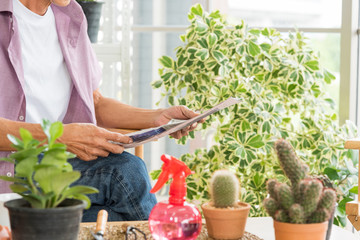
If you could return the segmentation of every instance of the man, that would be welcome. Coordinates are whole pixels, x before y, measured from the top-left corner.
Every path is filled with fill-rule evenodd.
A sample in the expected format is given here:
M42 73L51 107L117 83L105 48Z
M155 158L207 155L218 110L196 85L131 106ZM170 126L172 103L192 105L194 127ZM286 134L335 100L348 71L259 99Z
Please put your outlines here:
M0 152L1 156L6 156L13 150L6 136L8 134L19 136L19 128L27 128L39 141L45 138L39 124L43 118L53 121L62 121L64 125L64 135L58 140L67 145L69 151L77 155L77 159L69 160L75 169L81 171L82 178L76 183L95 186L101 193L90 195L92 206L90 210L84 212L83 221L95 221L98 210L105 208L109 213L109 220L114 221L147 219L150 212L156 201L155 197L149 193L150 186L146 168L142 160L124 151L123 147L109 142L131 143L131 139L121 134L108 131L104 128L124 128L141 129L159 126L174 118L183 119L193 118L197 114L183 106L172 107L167 109L149 110L132 107L102 96L98 89L101 73L86 32L87 26L83 12L75 0L0 0ZM8 163L0 162L0 175L14 176L14 166ZM196 124L190 128L174 133L174 138L179 138L195 128ZM8 185L0 180L0 192L9 192Z

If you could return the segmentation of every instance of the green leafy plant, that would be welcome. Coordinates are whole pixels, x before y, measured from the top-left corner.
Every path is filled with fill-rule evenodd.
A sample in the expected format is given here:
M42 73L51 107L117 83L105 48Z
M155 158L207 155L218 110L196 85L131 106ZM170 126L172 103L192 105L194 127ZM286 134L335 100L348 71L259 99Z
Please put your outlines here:
M210 181L210 185L211 199L213 206L217 208L222 208L235 207L238 201L239 195L239 182L235 174L228 170L217 170L212 176Z
M267 183L267 189L270 196L264 200L263 204L268 213L277 221L301 224L312 223L319 223L328 221L335 208L336 196L334 189L330 188L324 188L323 183L318 179L308 177L308 166L300 161L292 147L288 142L280 138L275 144L275 147L281 167L291 184L290 186L284 183L280 183L276 180L270 179Z
M275 158L273 147L274 139L286 138L296 150L299 157L309 166L311 174L320 174L337 173L341 179L346 176L340 175L349 162L353 161L353 153L349 150L344 150L344 139L356 136L357 130L353 123L347 122L343 126L339 126L334 108L336 102L323 90L325 84L330 84L335 77L319 64L319 55L310 48L306 38L299 32L290 32L284 35L272 28L251 29L243 22L235 26L228 24L218 10L211 13L204 12L201 5L194 5L188 16L190 24L185 34L180 37L183 44L176 48L176 59L164 55L159 60L163 67L158 71L161 79L153 82L153 88L162 88L162 97L166 99L170 105L185 105L192 109L207 110L231 96L242 98L243 102L211 115L202 125L203 133L211 136L215 144L209 149L198 149L192 154L184 154L181 159L195 172L187 180L189 201L205 202L209 199L207 182L213 171L226 168L234 170L242 183L242 200L251 204L250 216L265 216L266 212L260 206L266 195L266 181L271 178L285 180L283 173ZM355 195L349 191L354 185L353 177L347 177L342 183L340 179L334 182L343 186L338 188L338 201L351 198ZM345 223L344 215L339 214L337 224ZM345 204L339 204L337 214L345 211ZM179 143L185 143L189 137L184 137Z
M30 203L33 208L56 208L61 202L67 198L73 198L83 200L87 202L87 208L90 207L90 200L85 194L97 193L99 191L92 187L79 185L75 186L69 186L81 177L80 171L73 171L72 167L66 160L76 156L66 151L66 145L56 142L63 132L63 126L61 122L50 123L49 121L43 121L42 128L47 137L47 143L36 141L28 130L21 128L20 133L21 139L9 134L8 139L12 142L13 146L17 151L13 153L7 158L1 158L0 160L10 162L15 164L15 177L0 176L2 180L13 182L10 187L13 192L17 193Z

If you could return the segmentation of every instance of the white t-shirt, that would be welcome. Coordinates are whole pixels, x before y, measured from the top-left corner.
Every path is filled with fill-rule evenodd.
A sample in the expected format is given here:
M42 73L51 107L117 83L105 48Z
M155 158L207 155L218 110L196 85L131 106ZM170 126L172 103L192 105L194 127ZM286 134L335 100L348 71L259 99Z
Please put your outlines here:
M50 6L45 15L41 16L31 11L27 8L18 0L13 0L13 4L14 14L18 24L21 42L22 61L23 65L25 83L24 90L26 102L26 117L25 121L31 123L41 123L43 118L52 121L62 121L67 111L68 106L73 85L66 66L60 46L56 29L55 18Z

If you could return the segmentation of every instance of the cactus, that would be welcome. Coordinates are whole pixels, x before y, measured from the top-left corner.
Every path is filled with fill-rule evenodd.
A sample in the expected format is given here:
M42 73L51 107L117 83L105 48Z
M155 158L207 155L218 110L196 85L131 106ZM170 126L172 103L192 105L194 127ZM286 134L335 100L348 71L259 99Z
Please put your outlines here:
M297 184L300 180L304 179L307 173L308 168L307 167L303 167L303 163L299 160L295 153L295 152L290 144L286 141L282 139L279 139L275 144L275 148L277 152L278 157L280 161L280 164L285 174L289 179L293 185Z
M283 183L279 183L275 180L268 180L267 187L270 197L264 200L263 204L268 213L277 221L302 224L309 223L318 223L327 221L334 210L336 199L336 194L333 189L327 188L332 183L325 177L321 177L311 178L307 176L309 169L307 165L300 161L295 152L289 143L282 139L275 142L275 146L280 164L285 174L289 179L291 183L290 186Z
M210 182L210 191L213 205L217 208L221 208L234 207L238 201L239 193L239 182L237 178L233 172L226 170L217 170L213 175Z
M317 223L324 222L328 220L329 220L330 216L329 212L325 209L321 208L323 209L317 209L317 210L313 212L308 221L308 223Z
M290 219L286 211L282 209L278 209L280 210L277 210L274 217L275 219L276 220L280 222L289 222Z
M278 209L278 204L276 200L270 197L264 200L263 204L265 208L269 214L270 216L274 217L276 212Z
M289 209L289 216L291 220L291 224L292 223L302 224L305 223L304 209L303 208L300 204L294 203Z
M300 184L304 186L303 191L300 192L301 196L302 194L302 199L301 204L304 210L304 213L305 217L309 217L317 208L323 189L322 185L320 181L314 179L314 180L305 181L301 181Z
M267 190L271 198L275 199L276 201L277 199L277 194L275 190L275 186L279 183L277 181L273 179L269 179L267 182Z
M336 194L334 190L329 188L324 190L318 205L318 208L331 209L333 209L336 201Z
M290 187L286 184L282 183L284 184L278 184L280 185L276 186L277 197L278 201L283 208L283 209L288 210L293 205L294 201L293 194Z

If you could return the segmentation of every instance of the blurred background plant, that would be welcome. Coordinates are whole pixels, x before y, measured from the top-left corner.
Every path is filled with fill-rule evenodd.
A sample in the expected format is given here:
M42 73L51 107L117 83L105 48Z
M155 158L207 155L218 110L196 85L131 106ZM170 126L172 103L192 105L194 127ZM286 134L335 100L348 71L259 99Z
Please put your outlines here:
M325 84L329 84L336 78L319 64L319 55L310 48L307 40L300 31L291 32L287 35L280 34L277 30L269 28L257 29L249 29L244 22L235 26L228 24L224 16L218 10L211 13L204 12L201 5L194 5L188 16L190 24L185 34L180 37L184 44L176 48L176 59L164 55L159 60L163 67L159 72L161 80L153 82L153 88L162 88L162 100L166 99L170 105L185 105L192 109L206 110L230 97L239 97L244 100L239 104L212 115L202 125L202 131L205 135L210 131L215 131L213 138L214 144L208 149L204 148L195 150L194 154L185 154L181 158L195 173L187 178L188 188L187 199L199 204L208 200L209 195L207 182L213 172L223 168L234 169L242 184L241 200L252 205L250 216L266 216L266 211L259 206L266 196L266 180L272 178L285 182L286 180L276 160L273 144L279 138L285 138L291 143L299 157L308 164L312 175L326 174L336 184L339 204L336 213L335 224L345 225L345 203L352 200L357 189L356 184L357 171L354 166L357 162L352 151L343 149L345 139L356 136L358 130L351 121L339 127L334 100L323 90ZM189 137L194 139L194 132L183 138L178 142L183 145ZM151 177L156 178L158 172L154 171Z

